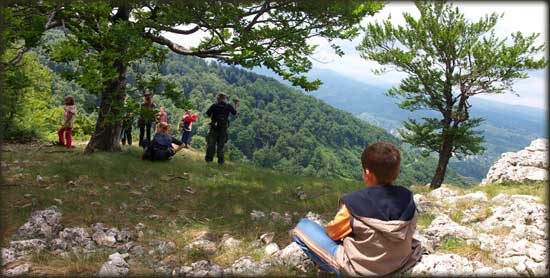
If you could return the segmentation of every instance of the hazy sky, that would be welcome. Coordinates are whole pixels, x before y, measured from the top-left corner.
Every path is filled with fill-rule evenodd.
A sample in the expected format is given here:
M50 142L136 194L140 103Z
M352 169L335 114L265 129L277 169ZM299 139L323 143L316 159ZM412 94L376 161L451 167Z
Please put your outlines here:
M534 2L525 1L521 2L501 2L497 1L489 2L476 2L455 2L468 19L476 20L484 15L494 12L504 14L495 27L496 34L503 38L513 32L520 31L524 33L540 33L538 44L545 42L548 44L547 31L548 11L546 3L542 1ZM310 43L319 45L313 56L314 68L330 69L347 76L373 85L386 86L396 85L405 76L398 72L389 72L379 76L373 75L372 70L379 66L376 62L368 61L361 58L355 48L360 42L363 35L352 41L336 41L342 48L346 54L342 57L335 55L326 40L317 38L311 39ZM513 89L521 95L518 97L512 94L505 94L481 97L507 103L537 107L546 109L547 97L547 70L529 71L529 78L516 82ZM365 18L361 24L365 25L369 22L385 19L391 14L394 24L404 24L402 12L408 12L414 16L419 15L413 2L389 2L376 16ZM205 33L198 32L192 35L183 37L167 33L163 35L183 45L195 46Z
M548 12L545 2L477 2L455 2L468 19L476 20L485 15L493 12L505 14L498 22L495 28L496 35L502 38L507 37L510 33L518 31L525 33L540 33L538 44L545 42L548 44L547 29ZM368 61L361 58L355 48L360 43L362 35L352 41L338 41L347 55L340 57L335 55L325 40L317 38L311 41L315 44L319 44L317 51L312 57L322 62L314 62L314 67L330 69L363 82L374 84L397 85L404 75L398 72L389 72L379 76L373 74L371 70L380 66L376 62ZM514 90L520 94L520 98L510 93L498 95L479 96L481 97L512 104L525 105L542 108L546 108L547 98L547 70L529 71L529 79L519 80L514 86ZM416 17L420 15L413 2L390 2L378 13L374 16L365 18L362 24L364 25L368 22L385 19L391 14L391 19L394 24L404 24L402 13L407 12Z

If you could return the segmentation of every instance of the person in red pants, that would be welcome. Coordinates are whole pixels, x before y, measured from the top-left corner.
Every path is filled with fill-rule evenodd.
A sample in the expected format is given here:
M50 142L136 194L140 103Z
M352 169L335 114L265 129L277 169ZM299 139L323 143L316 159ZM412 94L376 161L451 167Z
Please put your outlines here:
M58 131L59 140L58 144L66 146L68 148L72 148L72 129L74 124L74 120L77 113L76 106L74 103L74 98L71 96L66 96L64 100L65 103L64 108L64 123Z

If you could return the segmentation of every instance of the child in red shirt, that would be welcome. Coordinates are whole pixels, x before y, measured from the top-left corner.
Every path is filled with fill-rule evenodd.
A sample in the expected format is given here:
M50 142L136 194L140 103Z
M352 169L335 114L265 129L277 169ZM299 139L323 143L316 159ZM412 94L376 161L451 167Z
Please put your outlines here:
M182 129L182 138L181 140L184 145L184 148L188 148L188 146L190 143L192 135L192 125L198 118L198 113L194 113L193 115L190 114L191 110L185 110L184 115L180 124L180 128Z

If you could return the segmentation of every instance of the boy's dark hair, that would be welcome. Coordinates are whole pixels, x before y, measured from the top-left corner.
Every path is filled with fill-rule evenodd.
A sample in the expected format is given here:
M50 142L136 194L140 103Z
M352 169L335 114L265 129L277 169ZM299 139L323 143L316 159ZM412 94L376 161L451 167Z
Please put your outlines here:
M391 184L398 177L400 169L400 153L397 147L390 143L386 142L378 142L365 148L361 156L361 159L363 170L368 169L375 175L379 184Z
M69 96L65 96L64 101L65 105L74 105L74 98L72 96L68 95Z

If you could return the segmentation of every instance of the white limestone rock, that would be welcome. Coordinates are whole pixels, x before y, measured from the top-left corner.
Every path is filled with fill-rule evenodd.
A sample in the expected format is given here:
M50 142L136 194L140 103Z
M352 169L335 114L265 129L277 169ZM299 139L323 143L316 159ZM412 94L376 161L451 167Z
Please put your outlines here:
M484 185L494 183L501 183L507 181L539 181L548 180L548 171L549 167L548 160L548 140L544 138L533 140L530 145L524 149L517 152L511 152L503 153L500 158L490 169L486 177L480 185Z
M13 237L14 240L20 240L40 238L44 238L49 239L55 237L62 228L61 221L62 215L60 210L56 206L52 206L48 208L43 210L33 212L28 221L18 228Z
M105 263L104 263L98 273L98 276L103 277L118 277L127 275L129 271L129 264L125 260L130 255L126 254L121 254L117 252L109 256L109 260Z
M7 270L2 270L2 276L11 277L15 277L25 275L29 273L31 266L30 264L26 263L25 264L19 265L12 268L6 269Z
M471 276L474 272L474 268L471 262L466 258L453 254L432 254L423 256L419 262L409 270L412 276L436 276L440 277L461 276Z
M266 254L269 255L270 255L274 254L280 250L279 247L276 243L273 242L269 244L264 248Z

